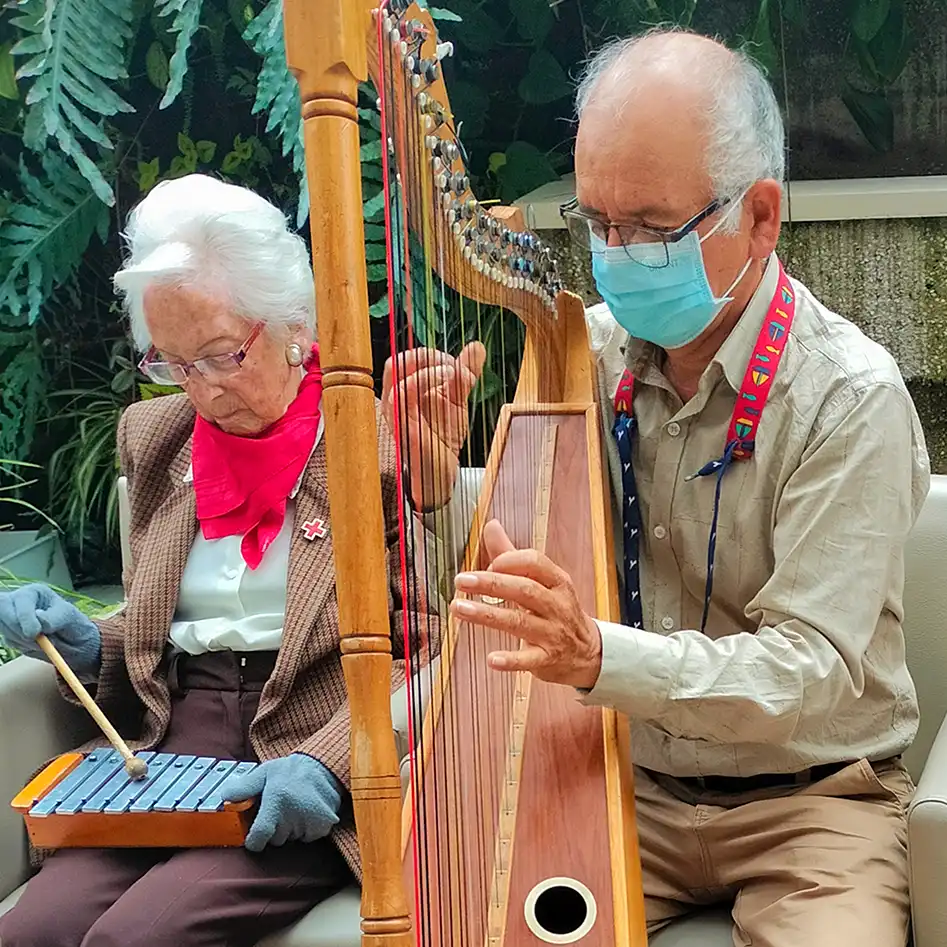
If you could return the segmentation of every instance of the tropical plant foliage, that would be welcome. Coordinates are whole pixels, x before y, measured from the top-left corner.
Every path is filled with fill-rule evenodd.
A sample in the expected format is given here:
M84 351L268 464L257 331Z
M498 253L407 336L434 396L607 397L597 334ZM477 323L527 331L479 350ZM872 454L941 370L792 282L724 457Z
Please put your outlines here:
M114 572L114 423L123 406L146 392L123 340L109 280L121 258L119 233L129 208L160 180L201 170L255 188L287 210L302 229L308 213L298 89L285 64L281 0L7 0L0 13L0 456L37 459L49 472L48 499L73 548ZM769 70L781 92L786 66L816 39L844 64L836 90L871 147L881 152L893 145L895 124L889 93L912 52L912 19L927 0L712 0L440 0L433 14L459 54L446 64L453 105L479 196L509 201L571 169L572 84L579 65L604 41L661 22L677 22L745 44ZM374 316L386 314L381 139L373 90L364 88L360 106L367 265ZM484 387L494 386L508 362L506 325L493 321L494 344Z

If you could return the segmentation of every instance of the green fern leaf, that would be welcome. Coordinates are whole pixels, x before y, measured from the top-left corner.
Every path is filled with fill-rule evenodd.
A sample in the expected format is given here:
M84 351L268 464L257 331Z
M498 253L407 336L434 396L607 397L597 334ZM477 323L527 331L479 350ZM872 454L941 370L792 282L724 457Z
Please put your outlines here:
M170 61L170 77L167 87L159 105L159 109L164 109L173 103L182 90L184 78L187 71L187 56L193 37L199 26L203 0L156 0L156 12L160 16L176 15L169 30L177 34L174 53Z
M305 223L309 210L309 198L306 174L301 101L298 86L286 63L282 16L282 0L271 0L251 22L244 33L245 39L263 60L257 83L257 95L252 109L253 115L268 110L267 133L276 130L282 144L283 156L292 155L292 164L299 181L299 201L296 224L301 227Z
M0 227L0 320L6 312L11 318L4 321L22 324L24 315L30 324L36 321L43 305L54 289L65 282L82 259L94 232L104 241L107 236L109 221L108 209L89 188L87 181L60 156L51 151L42 160L45 180L42 184L21 162L20 172L23 200L11 205Z
M43 357L35 329L25 329L14 332L0 331L0 456L11 459L22 459L30 453L40 411L46 400L48 375L43 365Z
M126 48L133 33L131 25L135 0L22 0L19 6L20 14L12 22L27 35L12 48L13 56L30 57L17 71L18 79L32 79L25 101L27 106L23 140L28 147L40 153L45 152L47 139L53 136L64 154L68 155L102 201L110 205L115 202L111 187L86 149L91 145L110 150L113 146L103 126L103 119L119 112L134 112L133 108L113 90L113 83L128 76L125 68Z

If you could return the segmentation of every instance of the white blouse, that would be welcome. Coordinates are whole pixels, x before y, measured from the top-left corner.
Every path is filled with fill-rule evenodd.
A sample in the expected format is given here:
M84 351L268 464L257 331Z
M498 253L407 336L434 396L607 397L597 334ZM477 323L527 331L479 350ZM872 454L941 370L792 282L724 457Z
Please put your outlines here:
M258 651L277 650L281 644L286 602L286 590L290 545L295 519L295 498L302 480L302 474L289 497L283 528L265 553L257 570L250 570L240 553L242 536L231 536L213 540L206 540L198 529L182 578L176 607L169 635L170 642L179 649L193 655L214 651ZM313 448L314 452L323 434L325 418L321 418ZM183 480L192 482L193 474L190 468Z

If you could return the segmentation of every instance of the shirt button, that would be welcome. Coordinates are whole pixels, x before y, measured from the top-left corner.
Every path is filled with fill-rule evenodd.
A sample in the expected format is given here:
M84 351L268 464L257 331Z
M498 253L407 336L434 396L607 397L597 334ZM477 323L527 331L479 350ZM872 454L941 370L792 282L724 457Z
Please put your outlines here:
M674 627L674 623L673 619L669 616L665 616L661 621L661 625L663 629L667 631L671 631Z
M680 434L681 430L680 425L676 422L670 422L667 426L666 430L668 434L672 437L676 437Z
M238 576L238 570L233 568L228 568L224 574L226 579L231 580L235 580Z
M667 531L664 526L660 524L654 527L653 532L654 537L659 540L663 540L667 535Z

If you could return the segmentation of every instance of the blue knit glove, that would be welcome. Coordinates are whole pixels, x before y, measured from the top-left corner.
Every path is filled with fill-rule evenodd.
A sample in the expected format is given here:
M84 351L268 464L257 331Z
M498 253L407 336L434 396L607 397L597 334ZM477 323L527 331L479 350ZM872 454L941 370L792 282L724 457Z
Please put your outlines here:
M101 662L101 640L98 628L93 621L47 586L42 584L31 584L9 592L0 593L0 635L8 646L26 655L46 660L45 654L36 643L36 635L44 633L83 683L91 683L97 680Z
M249 851L261 852L267 844L279 846L291 840L310 842L323 838L339 820L338 813L341 803L341 786L331 772L316 760L302 753L294 753L289 756L265 762L247 774L227 779L221 789L222 799L232 802L244 801L258 795L262 796L258 813L246 837L245 846Z

